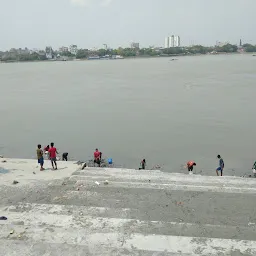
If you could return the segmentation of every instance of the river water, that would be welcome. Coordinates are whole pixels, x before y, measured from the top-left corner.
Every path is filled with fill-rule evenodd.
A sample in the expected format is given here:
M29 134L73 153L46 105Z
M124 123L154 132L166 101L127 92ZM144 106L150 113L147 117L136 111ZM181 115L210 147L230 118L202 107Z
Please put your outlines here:
M176 61L165 58L89 61L21 63L0 64L0 114L1 118L0 135L0 153L10 157L34 158L37 144L45 145L53 141L61 152L68 151L73 158L83 160L90 159L96 146L103 152L104 156L113 158L116 164L129 168L137 168L141 159L146 157L148 168L158 164L169 172L185 172L181 167L190 159L197 161L196 172L208 175L214 175L218 162L215 155L221 154L225 161L225 175L240 175L250 172L252 164L256 158L255 136L256 122L255 112L256 78L256 58L249 55L223 55L215 56L181 57Z

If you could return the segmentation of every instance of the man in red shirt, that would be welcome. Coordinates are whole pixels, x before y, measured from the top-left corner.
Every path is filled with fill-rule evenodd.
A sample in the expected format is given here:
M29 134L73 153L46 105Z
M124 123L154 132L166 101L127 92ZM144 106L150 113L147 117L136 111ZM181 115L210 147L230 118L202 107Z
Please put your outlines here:
M187 166L189 173L193 174L192 173L193 171L193 167L197 165L196 164L194 161L189 161L188 163L187 161Z
M102 153L98 151L97 147L94 153L94 166L96 162L100 168L101 157Z
M49 152L50 159L52 164L53 170L57 170L56 155L57 154L58 154L57 150L54 146L54 143L51 143L51 147L48 152ZM55 168L54 166L55 164Z

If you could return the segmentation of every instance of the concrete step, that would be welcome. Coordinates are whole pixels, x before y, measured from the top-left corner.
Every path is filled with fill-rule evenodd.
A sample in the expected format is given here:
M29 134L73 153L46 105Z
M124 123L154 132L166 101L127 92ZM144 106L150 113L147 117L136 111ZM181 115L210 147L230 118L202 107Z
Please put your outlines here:
M50 187L46 190L40 191L40 203L47 204L60 204L93 207L99 207L117 209L123 208L136 209L136 211L132 210L129 218L133 219L136 215L136 219L147 220L158 220L174 222L181 220L185 222L194 223L239 226L245 226L251 222L256 222L255 211L255 194L215 192L182 191L178 190L160 190L148 188L133 188L101 186L94 186L90 187L86 186L80 187L78 192L75 186L68 184L64 186L56 186ZM25 198L23 202L32 203L38 203L38 197L32 197L27 200Z
M146 181L150 179L153 180L180 182L187 182L187 184L192 184L197 183L202 184L206 183L215 184L222 184L229 185L227 184L240 185L246 185L244 184L255 186L256 184L256 179L252 178L246 178L231 176L211 176L193 175L174 173L169 173L157 171L144 171L112 169L100 169L94 168L96 169L89 169L79 170L73 173L73 175L83 176L98 177L102 177L111 178L109 177L126 180L133 180Z
M211 183L209 182L205 183L194 181L196 182L190 181L172 181L157 179L149 179L145 180L133 179L129 178L124 180L124 177L118 177L98 176L89 176L75 175L70 177L70 181L76 182L78 184L88 186L95 186L96 181L103 185L106 179L109 187L113 187L140 188L155 189L170 190L193 191L197 191L208 192L206 191L215 192L240 193L256 194L256 187L252 184L244 184L246 183L239 184Z
M114 231L129 234L136 233L160 235L186 236L197 237L205 237L231 239L256 240L256 223L250 223L250 225L244 226L219 225L195 223L189 223L181 221L175 222L141 220L134 218L133 219L128 217L130 209L120 209L114 212L117 217L106 217L106 214L112 210L105 208L71 207L64 205L57 205L23 204L21 203L17 206L11 206L1 211L9 218L1 226L1 230L7 229L8 230L16 229L24 226L26 232L31 232L39 227L50 227L53 229L59 228L68 229L85 229L87 233L110 233ZM2 238L6 237L6 233Z
M112 256L180 256L180 253L175 253L154 251L144 250L138 250L134 248L129 249L123 248L115 248L99 246L86 246L74 244L47 243L41 242L26 241L26 243L21 240L0 240L0 255L3 256L54 256L52 255L60 256L103 256L107 255ZM192 254L181 254L184 256L192 256Z
M4 168L16 170L4 175L1 181L0 214L7 217L8 221L0 221L0 255L52 256L79 255L112 255L170 256L185 255L189 256L230 255L235 256L239 255L256 256L256 219L255 196L256 180L233 177L206 177L198 175L188 175L164 173L159 171L89 168L82 171L77 169L75 164L67 163L60 163L60 170L56 172L48 171L35 173L34 161L14 162L8 160ZM16 185L11 185L14 178L21 182ZM109 185L104 185L105 179L109 180ZM95 180L100 181L100 185L95 184Z
M65 244L72 245L85 246L94 250L94 248L102 247L131 250L132 249L144 251L150 251L174 253L198 255L204 256L213 255L220 255L219 252L222 252L224 256L229 253L237 251L241 253L252 255L256 255L256 241L241 240L200 237L179 236L146 234L138 233L127 233L119 232L113 228L113 232L103 233L91 233L86 230L88 229L76 228L71 228L41 227L25 229L26 228L20 226L16 228L14 233L10 235L10 230L8 225L3 225L0 236L1 241L8 240L21 240L25 243Z

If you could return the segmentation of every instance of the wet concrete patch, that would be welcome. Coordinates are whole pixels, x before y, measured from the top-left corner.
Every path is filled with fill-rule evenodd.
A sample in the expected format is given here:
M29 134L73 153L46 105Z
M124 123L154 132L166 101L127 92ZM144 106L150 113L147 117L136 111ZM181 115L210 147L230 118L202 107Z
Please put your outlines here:
M0 174L5 174L9 172L10 171L1 167L0 168Z

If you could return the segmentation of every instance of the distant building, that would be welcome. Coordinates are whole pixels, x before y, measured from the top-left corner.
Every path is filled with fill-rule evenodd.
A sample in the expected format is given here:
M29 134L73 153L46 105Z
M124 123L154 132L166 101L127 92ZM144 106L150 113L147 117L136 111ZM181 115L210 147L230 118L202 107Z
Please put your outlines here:
M174 47L180 47L181 45L181 43L180 36L174 36Z
M51 46L48 46L48 48L47 46L45 50L46 54L46 58L49 59L53 59L54 55L53 57L53 50Z
M78 51L78 49L77 45L70 45L69 50L71 54L76 55Z
M181 45L180 36L174 35L170 36L165 38L165 48L176 47L180 47Z
M140 47L139 43L133 42L131 44L131 48L134 49L139 49Z
M164 47L166 48L170 48L169 44L170 46L169 39L171 37L167 37L166 36L165 41Z
M69 48L64 46L63 46L59 48L59 52L64 53L64 52L68 52L69 50Z

